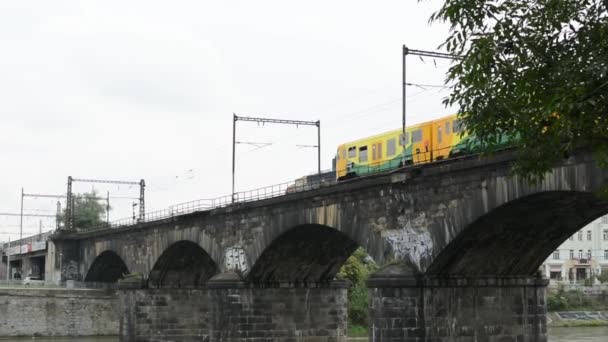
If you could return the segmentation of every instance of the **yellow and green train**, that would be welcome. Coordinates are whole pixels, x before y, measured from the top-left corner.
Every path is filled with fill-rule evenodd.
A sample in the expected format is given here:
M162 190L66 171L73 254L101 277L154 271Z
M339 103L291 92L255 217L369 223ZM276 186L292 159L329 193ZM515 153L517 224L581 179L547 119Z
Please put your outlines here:
M407 165L413 165L441 160L456 156L474 153L473 148L477 145L474 138L468 135L460 121L455 114L442 118L406 127L405 134L399 129L376 135L339 145L336 156L336 178L340 180L352 177L389 170Z

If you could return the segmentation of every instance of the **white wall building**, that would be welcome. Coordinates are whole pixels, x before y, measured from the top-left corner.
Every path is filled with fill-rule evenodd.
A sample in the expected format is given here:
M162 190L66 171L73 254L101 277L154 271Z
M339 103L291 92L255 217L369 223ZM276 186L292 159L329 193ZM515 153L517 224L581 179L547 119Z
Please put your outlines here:
M541 267L546 277L551 279L552 281L581 282L588 278L608 271L608 214L596 220L583 228L573 235L567 240L557 249L549 257Z

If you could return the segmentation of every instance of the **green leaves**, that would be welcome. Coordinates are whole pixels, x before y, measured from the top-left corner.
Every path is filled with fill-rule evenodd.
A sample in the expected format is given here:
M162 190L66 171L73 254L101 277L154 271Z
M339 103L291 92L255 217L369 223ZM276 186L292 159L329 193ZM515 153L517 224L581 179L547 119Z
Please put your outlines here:
M350 324L368 326L368 290L366 285L366 281L370 274L377 269L377 266L362 248L358 248L347 260L340 270L338 276L344 279L348 279L351 283L348 294L349 304L349 318Z
M99 202L96 192L92 191L93 192L74 195L73 215L74 219L74 226L80 230L85 230L96 227L102 227L108 223L105 222L106 204ZM65 220L66 218L65 211L62 216Z
M431 17L431 21L445 21L451 23L451 33L442 46L449 52L463 56L449 70L446 83L455 83L452 93L443 103L459 106L459 113L471 133L481 140L481 146L491 147L503 135L517 135L521 142L520 157L514 171L531 179L542 174L556 161L576 148L583 146L597 150L606 145L608 134L608 23L607 2L598 0L446 0L442 8Z

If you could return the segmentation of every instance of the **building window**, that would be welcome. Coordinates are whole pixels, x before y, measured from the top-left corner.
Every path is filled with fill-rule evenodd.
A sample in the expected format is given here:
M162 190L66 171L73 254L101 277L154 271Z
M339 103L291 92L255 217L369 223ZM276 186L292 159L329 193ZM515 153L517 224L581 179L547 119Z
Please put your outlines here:
M557 251L554 251L553 255L553 259L555 260L559 260L560 258L560 254L559 250L555 250Z
M579 259L583 259L583 250L579 250L579 254L578 255Z
M601 223L604 224L608 224L608 215L606 215L602 217L602 219Z
M574 250L570 250L569 253L570 258L571 260L574 259Z
M574 235L570 236L569 240L573 241L574 239Z
M608 250L604 250L604 259L607 260L608 260Z
M589 230L587 232L587 240L590 241L592 240L592 232L593 231Z
M578 240L581 241L582 241L583 233L584 232L580 231L578 233Z
M363 146L359 148L359 162L367 162L368 158L367 153L367 146Z
M412 143L414 143L422 141L422 130L420 129L418 129L412 132Z
M396 151L396 139L394 138L392 139L387 140L387 156L391 156L395 155Z
M608 229L604 229L606 230L603 230L603 240L608 241Z
M592 253L591 250L588 250L587 253L587 258L589 261L592 257Z
M348 150L348 158L355 158L356 156L356 146L352 146L354 147L349 147Z

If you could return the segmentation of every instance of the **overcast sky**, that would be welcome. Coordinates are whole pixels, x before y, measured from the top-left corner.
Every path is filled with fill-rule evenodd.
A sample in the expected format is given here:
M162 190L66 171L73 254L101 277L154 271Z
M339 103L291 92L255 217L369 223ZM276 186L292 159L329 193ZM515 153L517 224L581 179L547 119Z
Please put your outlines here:
M21 186L26 193L65 194L67 177L136 181L146 179L148 210L163 209L170 204L225 195L231 192L232 114L304 120L322 120L322 168L329 168L338 143L401 127L401 45L417 49L435 50L448 34L447 25L428 24L429 16L442 2L406 0L390 1L214 1L54 1L5 1L0 3L0 143L1 149L0 212L18 212ZM316 150L295 145L316 145L316 131L314 127L261 126L239 121L237 128L238 140L273 144L260 150L243 144L237 147L237 190L245 190L288 181L316 170ZM408 87L408 119L411 124L453 113L440 103L448 93L443 89ZM408 58L408 82L442 85L449 64L445 61L421 60L414 56ZM0 240L18 238L19 217L0 216ZM24 212L53 213L56 200L25 198ZM138 197L138 187L94 185L98 192L112 196ZM114 200L111 220L131 215L130 200ZM24 227L26 234L38 231L39 219L27 218ZM76 183L75 192L90 191L93 185ZM54 220L44 219L43 230L53 228Z

